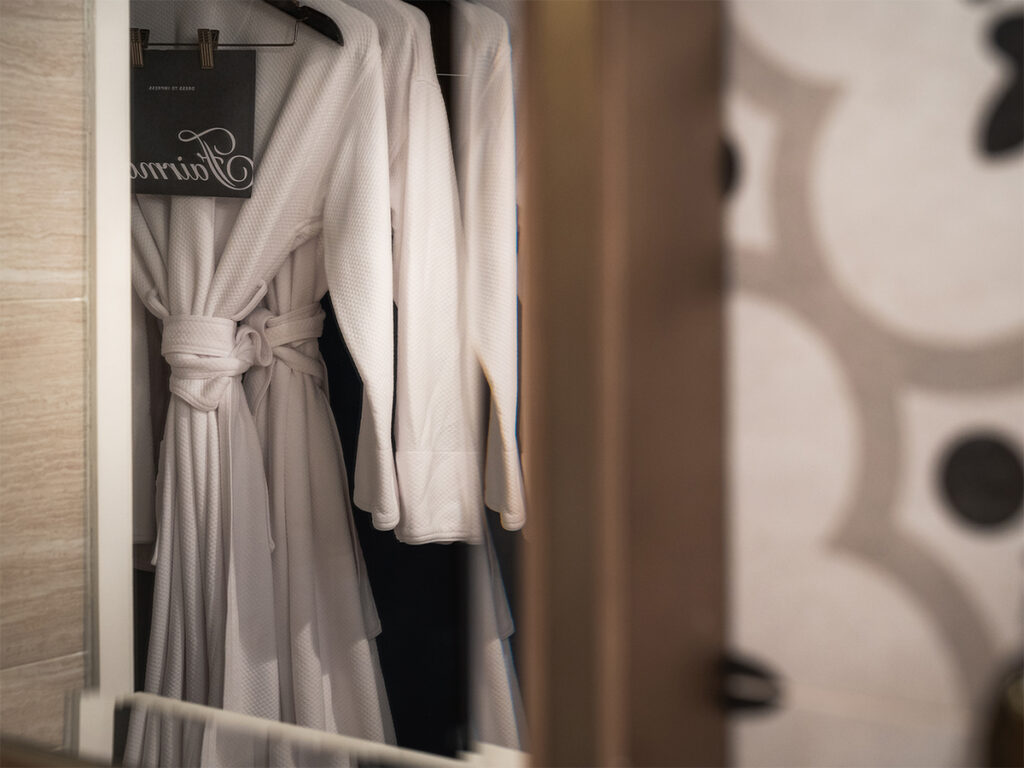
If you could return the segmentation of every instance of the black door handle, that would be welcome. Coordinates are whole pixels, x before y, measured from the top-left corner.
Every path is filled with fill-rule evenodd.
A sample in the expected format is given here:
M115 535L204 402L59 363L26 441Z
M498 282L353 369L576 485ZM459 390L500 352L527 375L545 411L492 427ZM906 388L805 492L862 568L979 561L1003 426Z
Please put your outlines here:
M765 664L733 651L724 653L719 665L721 706L727 711L774 710L782 705L782 683L778 675Z

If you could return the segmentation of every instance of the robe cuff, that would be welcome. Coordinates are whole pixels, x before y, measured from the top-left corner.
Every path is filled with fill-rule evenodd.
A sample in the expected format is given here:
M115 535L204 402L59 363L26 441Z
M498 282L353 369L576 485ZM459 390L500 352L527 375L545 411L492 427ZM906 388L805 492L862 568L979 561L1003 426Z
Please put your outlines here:
M407 543L478 541L481 533L480 523L483 507L481 483L482 469L482 454L477 451L398 451L395 456L400 495L401 521L396 530L397 539Z
M376 456L368 452L358 451L353 490L353 501L355 506L371 514L373 526L379 530L391 530L399 523L399 512L394 470L394 459L390 451L376 451ZM363 459L376 459L376 462Z
M524 525L526 517L525 495L519 453L514 450L493 450L488 452L485 477L486 499L487 507L500 513L502 527L509 531L519 530Z

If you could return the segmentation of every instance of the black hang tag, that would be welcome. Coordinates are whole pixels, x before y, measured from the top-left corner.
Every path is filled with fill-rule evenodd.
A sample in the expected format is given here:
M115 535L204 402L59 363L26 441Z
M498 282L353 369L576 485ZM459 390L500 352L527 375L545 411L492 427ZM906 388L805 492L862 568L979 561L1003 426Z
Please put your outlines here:
M132 189L134 193L250 198L254 175L255 51L215 51L213 69L201 69L198 51L168 51L146 50L143 67L131 69L131 167Z

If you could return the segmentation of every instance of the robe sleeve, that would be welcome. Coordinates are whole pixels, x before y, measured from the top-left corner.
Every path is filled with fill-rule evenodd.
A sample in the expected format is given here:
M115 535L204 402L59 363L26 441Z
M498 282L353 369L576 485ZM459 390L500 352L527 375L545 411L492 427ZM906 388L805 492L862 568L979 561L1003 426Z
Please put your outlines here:
M470 336L492 394L486 451L485 500L488 507L500 513L503 527L514 531L525 523L525 501L516 433L516 417L518 396L517 261L514 118L511 61L507 39L493 60L490 76L482 79L480 92L473 95L474 109L479 117L470 128L470 196L464 204L471 288Z
M147 570L152 570L151 559L156 538L155 483L157 463L155 456L151 412L151 387L150 372L152 351L147 320L148 310L133 290L132 295L132 365L133 377L132 418L133 440L133 542L135 546L135 567Z
M438 83L419 77L410 84L407 139L395 159L392 193L396 230L395 255L395 298L398 322L396 409L396 458L402 510L398 536L405 542L446 541L470 538L478 527L476 519L482 506L480 446L471 428L473 405L464 386L466 343L459 324L458 248L459 206L446 110Z
M322 232L325 272L339 326L363 384L363 399L354 477L353 498L356 505L371 514L374 527L384 530L394 528L399 519L398 492L391 437L394 376L392 281L388 155L383 84L379 50L369 58L347 104L337 157L327 183Z

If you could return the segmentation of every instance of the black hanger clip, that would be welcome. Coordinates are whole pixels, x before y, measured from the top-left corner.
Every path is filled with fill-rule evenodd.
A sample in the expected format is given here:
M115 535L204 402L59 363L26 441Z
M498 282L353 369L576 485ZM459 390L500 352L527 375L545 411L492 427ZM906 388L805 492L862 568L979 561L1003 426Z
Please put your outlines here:
M215 29L198 28L198 38L200 57L200 65L202 69L214 69L214 51L217 46L219 38L219 31Z
M131 68L140 68L144 67L144 50L148 47L149 37L149 29L130 28Z

